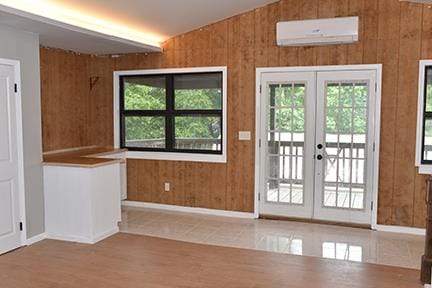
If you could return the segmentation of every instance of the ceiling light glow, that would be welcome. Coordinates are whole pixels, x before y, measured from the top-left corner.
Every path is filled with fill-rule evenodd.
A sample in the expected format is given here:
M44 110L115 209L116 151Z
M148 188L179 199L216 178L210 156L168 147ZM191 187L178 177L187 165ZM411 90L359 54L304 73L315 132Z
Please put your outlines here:
M149 32L137 30L95 17L85 12L56 5L45 0L0 0L0 4L11 8L19 10L42 17L70 25L97 32L103 34L128 40L156 47L161 47L161 43L165 40L166 37Z

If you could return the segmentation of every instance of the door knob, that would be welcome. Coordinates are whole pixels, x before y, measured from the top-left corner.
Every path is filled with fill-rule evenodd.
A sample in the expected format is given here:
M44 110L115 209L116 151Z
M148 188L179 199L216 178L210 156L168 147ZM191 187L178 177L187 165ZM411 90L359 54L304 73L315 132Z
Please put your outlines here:
M322 144L318 144L317 147L318 149L322 149L323 147L323 145Z
M321 155L317 155L317 158L318 160L322 160L323 156Z

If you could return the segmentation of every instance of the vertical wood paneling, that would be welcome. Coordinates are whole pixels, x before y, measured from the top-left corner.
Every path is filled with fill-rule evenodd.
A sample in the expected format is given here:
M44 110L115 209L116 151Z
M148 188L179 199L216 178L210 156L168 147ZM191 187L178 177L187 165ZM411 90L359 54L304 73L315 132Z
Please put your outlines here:
M103 145L107 143L113 143L113 133L107 133L107 131L112 131L113 123L113 117L105 117L113 113L113 101L111 101L113 93L112 82L113 84L113 79L114 61L109 57L91 57L89 60L88 76L95 81L94 86L89 91L89 120L88 124L90 127L91 132L90 143L92 145Z
M424 177L419 175L414 167L414 163L418 62L419 58L432 58L432 10L424 5L401 3L397 0L283 0L277 2L170 39L163 44L164 53L127 55L116 58L83 56L54 50L41 49L41 58L44 136L44 150L91 144L106 145L112 143L112 74L113 70L208 66L228 66L228 162L224 164L164 161L128 160L128 196L131 200L241 211L252 211L254 195L254 141L238 141L238 130L254 131L255 95L255 67L383 63L380 164L378 216L379 223L423 227L425 213L424 196L425 190ZM360 17L360 38L358 43L317 47L281 48L276 45L276 23L281 20L324 18L356 15ZM100 78L93 90L89 92L88 83L89 77ZM170 182L172 191L164 192L164 182ZM83 125L88 119L89 125Z
M363 64L372 64L377 63L377 46L379 18L378 1L374 0L363 0L363 16L360 20L362 25L361 26L363 30L361 34L362 39L359 41L363 43Z
M383 64L382 102L381 115L381 137L380 158L380 174L378 208L380 223L387 224L393 224L393 197L394 181L395 153L396 142L394 141L396 130L396 113L398 94L399 64L399 41L400 19L400 4L393 1L383 0L379 2L377 24L378 29L377 34L377 58L378 62ZM376 21L372 21L370 26L371 30ZM389 28L389 21L392 21L392 27ZM368 5L374 5L369 1Z
M348 5L347 16L359 16L359 40L357 43L348 45L347 50L347 58L350 64L363 64L363 51L365 39L365 14L364 10L365 0L349 0Z
M138 201L138 173L139 161L132 159L128 159L127 162L127 195L130 200Z
M427 206L425 204L426 186L426 182L427 178L426 175L421 175L417 173L419 171L416 171L415 176L415 191L413 207L414 207L414 213L413 226L418 227L425 227L426 225ZM428 51L427 47L430 42L432 38L432 11L431 6L423 6L422 13L421 33L421 38L420 59L428 59L432 58L432 50Z
M254 87L255 79L254 70L255 66L254 61L254 52L255 33L254 29L255 17L255 12L253 11L232 18L228 20L229 38L229 55L228 62L229 76L228 91L230 99L228 109L228 145L229 149L228 153L227 174L227 209L241 211L252 211L253 207L253 187L254 183L253 178L254 169L253 150L254 146L246 141L238 141L238 131L254 131ZM243 35L239 38L237 35Z
M400 53L399 64L398 93L396 115L396 120L395 147L393 189L393 221L402 225L413 226L414 206L415 178L416 170L413 164L415 161L415 147L416 117L411 117L417 113L418 77L418 62L420 58L422 15L422 5L417 4L401 3L401 16L399 48Z
M428 59L432 58L432 6L425 6L423 10L423 14L422 45L422 58L424 59Z
M267 34L268 39L267 50L267 63L269 67L280 66L279 61L280 49L277 45L276 34L276 24L280 19L280 12L279 3L274 3L266 6L267 14L267 22L264 24L267 26L268 36Z
M43 145L44 151L48 151L81 146L85 146L89 144L89 138L88 119L89 111L88 107L89 101L88 94L89 80L87 72L87 67L89 56L72 53L66 53L62 50L56 49L46 49L42 48L40 52L41 72L41 90Z

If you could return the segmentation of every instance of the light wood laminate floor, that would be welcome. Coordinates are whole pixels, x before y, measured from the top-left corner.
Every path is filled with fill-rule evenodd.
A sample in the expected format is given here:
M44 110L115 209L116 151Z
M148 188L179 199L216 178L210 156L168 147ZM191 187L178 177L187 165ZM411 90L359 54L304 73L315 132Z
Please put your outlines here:
M418 270L363 263L355 263L311 257L299 256L244 249L197 244L145 236L120 233L94 245L77 244L52 240L45 240L28 247L0 256L0 288L44 288L59 287L66 288L77 287L81 288L142 287L257 287L327 288L348 287L411 288L420 287Z

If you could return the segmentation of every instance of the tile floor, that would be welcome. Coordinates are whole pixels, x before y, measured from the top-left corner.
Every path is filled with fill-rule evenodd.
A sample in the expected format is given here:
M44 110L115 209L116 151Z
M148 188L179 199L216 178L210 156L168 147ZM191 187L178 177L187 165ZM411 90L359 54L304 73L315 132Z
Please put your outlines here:
M283 253L321 257L350 261L373 263L419 269L421 255L423 254L424 236L419 236L373 231L365 229L306 223L258 219L258 220L222 217L139 208L123 207L121 228L119 229L123 232L146 235L190 242L232 247L252 249Z

